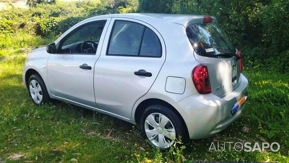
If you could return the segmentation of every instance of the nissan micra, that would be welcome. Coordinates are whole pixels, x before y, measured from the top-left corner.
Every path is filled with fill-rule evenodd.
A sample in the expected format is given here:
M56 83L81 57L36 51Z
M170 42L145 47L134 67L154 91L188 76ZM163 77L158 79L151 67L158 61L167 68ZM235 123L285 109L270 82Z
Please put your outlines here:
M34 103L40 105L48 102L52 99L61 100L85 108L100 112L140 126L141 133L155 146L163 150L168 149L178 139L185 141L191 139L201 139L220 132L237 119L245 107L247 96L248 80L242 73L243 66L241 52L236 49L218 26L215 18L210 16L181 15L165 14L112 14L92 17L84 20L73 26L60 36L57 40L46 47L33 50L28 56L23 70L23 80Z

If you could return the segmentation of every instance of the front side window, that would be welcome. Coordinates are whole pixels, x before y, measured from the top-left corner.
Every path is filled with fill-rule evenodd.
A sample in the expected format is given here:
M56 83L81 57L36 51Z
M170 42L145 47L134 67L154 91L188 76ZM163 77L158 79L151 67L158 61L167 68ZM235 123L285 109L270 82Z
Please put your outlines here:
M108 50L107 55L122 56L133 56L154 57L161 57L161 44L157 36L152 30L148 28L143 25L137 23L126 21L115 21L115 22L110 38L109 46Z
M187 35L196 53L203 56L213 57L219 55L217 54L235 53L235 49L231 43L226 35L219 29L217 25L212 23L207 23L209 24L193 24L189 25L186 29Z
M60 53L67 54L80 54L78 53L85 54L95 54L97 49L98 44L106 21L104 20L102 21L91 22L86 24L85 24L70 32L60 43Z

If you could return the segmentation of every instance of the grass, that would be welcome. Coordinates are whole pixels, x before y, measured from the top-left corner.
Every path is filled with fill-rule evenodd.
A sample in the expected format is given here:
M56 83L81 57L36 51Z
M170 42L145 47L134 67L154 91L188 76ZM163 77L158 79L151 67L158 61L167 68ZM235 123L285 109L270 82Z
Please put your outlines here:
M289 74L277 74L273 72L263 72L245 69L244 73L250 80L249 98L245 110L240 118L224 131L210 138L199 140L191 141L184 146L178 146L173 150L163 153L153 148L141 136L137 127L123 121L94 112L63 103L51 104L38 107L32 104L27 91L22 82L22 68L27 54L31 49L28 45L36 46L42 44L48 43L50 41L35 37L28 37L22 33L13 37L13 41L6 40L5 47L1 48L0 55L0 161L13 162L113 162L179 162L202 161L248 161L263 162L268 161L289 162L289 122L289 94ZM221 144L227 142L231 142L235 143L242 142L260 143L265 142L278 142L281 149L277 152L273 152L269 150L262 152L250 152L230 150L226 147L224 152L216 151L209 151L211 144Z

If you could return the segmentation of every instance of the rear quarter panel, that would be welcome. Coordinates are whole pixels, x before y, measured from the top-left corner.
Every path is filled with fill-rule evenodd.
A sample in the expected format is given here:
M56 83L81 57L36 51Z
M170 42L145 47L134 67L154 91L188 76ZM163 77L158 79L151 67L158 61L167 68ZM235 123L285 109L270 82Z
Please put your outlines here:
M166 27L167 28L160 28L160 32L165 41L166 46L166 60L158 76L156 81L150 90L148 94L151 93L161 93L171 98L176 102L192 94L196 93L196 90L192 81L191 74L194 67L200 63L195 60L194 53L189 41L187 38L184 26L177 24L171 23L170 28ZM181 94L170 93L165 90L166 81L168 76L184 78L185 80L185 91Z

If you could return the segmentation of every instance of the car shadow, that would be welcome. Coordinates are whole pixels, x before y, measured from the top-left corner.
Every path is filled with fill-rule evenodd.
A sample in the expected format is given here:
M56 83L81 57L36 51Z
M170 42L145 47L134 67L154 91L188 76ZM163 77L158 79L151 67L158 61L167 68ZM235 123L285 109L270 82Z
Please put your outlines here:
M68 115L71 118L75 117L78 119L82 119L89 122L91 124L93 124L99 126L104 126L96 130L101 130L102 133L108 135L109 137L108 139L112 138L129 140L133 140L135 138L133 137L127 137L133 132L136 139L140 139L141 136L140 131L136 126L132 124L122 120L91 110L74 105L64 102L57 100L52 100L51 104L48 104L55 106L54 119L56 119L54 120L67 118ZM62 117L62 114L58 114L61 112L65 112L66 113L66 117ZM88 131L83 131L86 132L90 132Z

